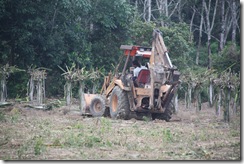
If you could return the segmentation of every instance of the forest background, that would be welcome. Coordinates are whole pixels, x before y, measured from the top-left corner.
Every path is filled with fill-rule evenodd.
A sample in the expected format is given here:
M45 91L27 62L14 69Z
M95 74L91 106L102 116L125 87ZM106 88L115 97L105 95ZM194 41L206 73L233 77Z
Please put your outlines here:
M200 98L200 103L209 101L211 106L221 99L231 101L235 104L236 109L240 104L240 74L241 66L240 37L241 31L240 22L241 6L240 1L234 0L120 0L113 1L109 0L34 0L20 0L16 1L8 0L0 0L0 49L1 79L6 66L11 66L17 70L21 70L8 75L7 81L8 93L8 98L23 98L28 97L27 92L30 75L27 71L34 68L45 68L47 73L45 85L47 97L63 97L65 80L62 74L63 70L59 68L83 68L87 70L99 70L104 76L110 71L114 71L122 52L119 48L123 44L147 46L151 46L153 29L157 28L161 31L172 62L181 71L181 85L178 92L178 98L190 102ZM84 92L99 92L103 82L103 75L96 82L96 90L94 91L94 79L86 79ZM75 84L72 92L74 97L78 96Z

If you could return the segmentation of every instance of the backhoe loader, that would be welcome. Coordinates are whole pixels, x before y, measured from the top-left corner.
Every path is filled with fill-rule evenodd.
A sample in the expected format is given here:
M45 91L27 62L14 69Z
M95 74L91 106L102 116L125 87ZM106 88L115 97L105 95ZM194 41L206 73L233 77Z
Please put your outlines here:
M153 30L153 38L152 47L148 47L129 45L121 45L120 49L123 50L123 53L125 60L123 67L122 72L116 72L114 76L110 73L104 78L104 82L100 94L94 95L85 94L86 106L86 112L90 112L93 116L97 117L106 115L111 117L113 119L129 119L133 117L140 119L144 116L154 119L160 119L170 121L173 110L172 100L180 82L179 79L180 73L177 69L177 67L172 64L161 33L159 30ZM142 69L139 73L137 77L133 77L133 71L135 68L130 64L134 59L144 63L147 69Z

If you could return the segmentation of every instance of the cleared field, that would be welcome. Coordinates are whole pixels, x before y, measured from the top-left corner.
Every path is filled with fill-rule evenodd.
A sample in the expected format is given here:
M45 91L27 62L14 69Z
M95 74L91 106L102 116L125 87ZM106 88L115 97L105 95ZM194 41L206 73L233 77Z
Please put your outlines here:
M193 109L185 110L181 103L178 113L174 114L170 122L159 120L152 121L146 118L143 120L113 120L107 117L95 118L80 115L77 104L70 107L58 107L48 111L39 110L27 107L25 103L14 103L16 105L0 108L0 159L3 160L240 160L241 156L240 115L232 115L230 124L223 122L222 116L216 116L213 108L208 108L207 104L203 104L202 111L197 112Z

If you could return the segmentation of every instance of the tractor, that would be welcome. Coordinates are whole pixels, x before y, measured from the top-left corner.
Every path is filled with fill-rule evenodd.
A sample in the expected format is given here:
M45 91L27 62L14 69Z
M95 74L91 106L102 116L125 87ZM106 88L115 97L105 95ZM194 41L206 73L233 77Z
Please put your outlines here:
M145 116L154 119L160 119L168 121L170 120L174 107L172 101L180 83L179 76L180 78L180 73L177 69L177 67L172 64L161 33L159 30L153 30L153 38L152 47L148 47L129 45L121 45L120 49L123 50L123 55L125 58L122 72L116 71L115 76L111 73L107 76L105 76L103 85L100 94L93 95L89 94L85 94L86 106L86 112L91 113L91 115L96 117L103 116L109 116L113 119L123 119L127 120L133 117L141 119ZM144 64L146 69L141 69L137 77L134 79L133 72L134 68L130 62L136 59ZM120 62L117 67L121 66Z

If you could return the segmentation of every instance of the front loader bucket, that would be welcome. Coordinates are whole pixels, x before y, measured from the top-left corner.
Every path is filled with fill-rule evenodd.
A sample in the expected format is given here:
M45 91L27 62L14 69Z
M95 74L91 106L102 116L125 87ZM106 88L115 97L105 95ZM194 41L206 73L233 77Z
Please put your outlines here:
M98 94L84 94L86 104L85 109L85 113L91 115L95 117L99 117L103 116L103 115L105 111L105 97L102 96Z

